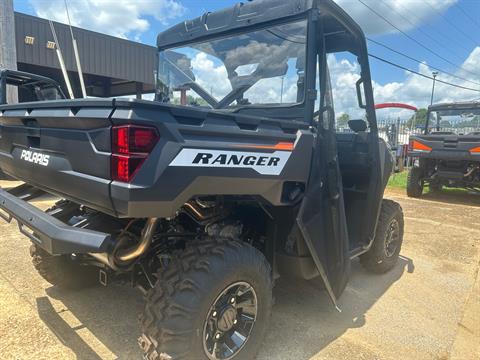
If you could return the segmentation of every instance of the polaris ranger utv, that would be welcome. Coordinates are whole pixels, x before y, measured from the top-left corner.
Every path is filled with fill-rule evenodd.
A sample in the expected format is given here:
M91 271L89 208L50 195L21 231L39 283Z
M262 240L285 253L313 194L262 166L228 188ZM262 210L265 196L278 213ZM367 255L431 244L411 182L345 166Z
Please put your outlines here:
M365 36L359 26L331 0L259 0L240 4L177 25L158 36L158 65L156 101L105 99L62 100L0 106L0 165L9 174L64 199L45 212L22 200L21 194L0 190L0 213L6 221L17 220L21 232L31 239L33 264L45 279L56 286L83 287L99 280L103 285L125 277L145 293L146 305L140 320L141 334L139 342L146 359L253 359L259 349L271 313L273 279L279 276L310 278L320 275L335 306L348 280L351 260L357 256L366 268L380 274L393 268L398 258L403 238L403 213L398 203L381 199L393 164L389 149L378 136ZM337 133L326 55L341 51L352 53L361 65L361 77L353 90L358 96L359 106L365 110L368 120L350 120L351 132ZM186 100L191 93L197 98L192 106ZM284 79L289 89L282 93ZM180 105L175 93L182 92Z
M426 122L423 135L411 136L409 140L409 155L415 159L415 164L410 170L407 183L407 195L411 197L421 197L425 184L429 185L430 191L439 192L443 186L463 188L478 192L480 191L480 102L462 102L460 103L444 103L432 105L428 109Z

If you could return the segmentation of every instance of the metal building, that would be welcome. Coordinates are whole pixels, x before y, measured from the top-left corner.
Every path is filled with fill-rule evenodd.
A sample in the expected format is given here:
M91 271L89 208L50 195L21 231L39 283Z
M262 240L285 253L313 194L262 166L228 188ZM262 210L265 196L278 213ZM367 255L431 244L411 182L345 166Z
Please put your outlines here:
M85 83L88 95L102 97L132 95L153 92L155 82L154 78L156 55L156 48L151 46L79 28L73 27L74 36L77 41ZM65 84L55 50L55 44L48 20L16 12L14 16L17 59L18 69L53 78L63 85ZM53 22L68 73L76 97L81 97L81 91L69 27L64 24Z

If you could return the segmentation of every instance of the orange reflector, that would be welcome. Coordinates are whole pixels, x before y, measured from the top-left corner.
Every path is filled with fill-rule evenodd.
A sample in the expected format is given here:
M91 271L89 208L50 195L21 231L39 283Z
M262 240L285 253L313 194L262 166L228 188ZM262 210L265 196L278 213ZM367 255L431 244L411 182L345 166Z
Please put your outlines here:
M278 150L283 150L292 151L294 148L294 144L289 142L278 142L273 148L273 149Z
M432 148L416 140L412 140L410 146L411 150L416 151L422 151L429 152L433 149Z
M480 156L480 146L478 147L477 147L470 149L470 153L473 154L479 154Z
M259 149L278 150L289 151L293 151L294 147L294 143L286 142L280 142L274 145L235 145L238 147L252 148Z

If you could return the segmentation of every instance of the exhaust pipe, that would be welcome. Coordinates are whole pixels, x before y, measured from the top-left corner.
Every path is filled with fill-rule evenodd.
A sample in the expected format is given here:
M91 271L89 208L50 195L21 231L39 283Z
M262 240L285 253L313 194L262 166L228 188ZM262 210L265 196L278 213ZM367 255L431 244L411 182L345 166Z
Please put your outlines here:
M475 170L479 169L479 167L478 166L474 166L466 172L463 176L465 178L470 176Z
M142 232L142 236L138 245L132 248L128 249L122 249L115 253L114 254L115 259L117 259L123 262L127 262L137 258L146 252L150 246L152 242L153 236L157 227L159 219L157 218L149 218Z
M138 244L133 247L128 249L124 249L114 250L112 254L106 253L88 253L91 257L115 270L121 267L121 263L126 263L139 257L145 253L149 248L152 242L154 233L155 233L159 220L158 218L149 218L142 232L142 235ZM117 243L120 244L121 242Z
M110 267L112 267L111 261L110 261L108 253L89 253L88 255L92 257L98 261Z

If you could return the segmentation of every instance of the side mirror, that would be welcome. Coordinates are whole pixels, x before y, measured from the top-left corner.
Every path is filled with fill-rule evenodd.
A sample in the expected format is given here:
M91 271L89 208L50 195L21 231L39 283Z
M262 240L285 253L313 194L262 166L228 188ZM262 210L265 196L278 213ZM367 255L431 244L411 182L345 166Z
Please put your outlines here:
M363 132L367 130L367 124L364 120L360 119L356 119L354 120L349 120L348 123L349 128L356 133L361 132Z

